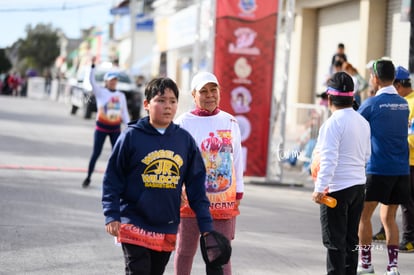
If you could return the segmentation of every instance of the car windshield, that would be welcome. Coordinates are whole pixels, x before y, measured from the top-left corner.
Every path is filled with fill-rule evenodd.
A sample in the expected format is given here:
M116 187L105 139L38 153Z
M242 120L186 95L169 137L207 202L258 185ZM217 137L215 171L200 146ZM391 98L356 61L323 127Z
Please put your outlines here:
M130 78L126 73L122 72L118 72L118 81L124 83L131 83L131 79ZM103 82L103 78L106 72L102 71L95 73L95 80L98 82Z

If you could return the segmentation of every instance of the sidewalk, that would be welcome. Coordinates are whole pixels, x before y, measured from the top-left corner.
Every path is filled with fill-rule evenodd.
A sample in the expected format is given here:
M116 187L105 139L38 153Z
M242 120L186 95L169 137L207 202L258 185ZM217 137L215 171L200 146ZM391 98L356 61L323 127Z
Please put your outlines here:
M308 173L302 171L300 166L289 166L285 165L283 169L283 175L281 180L277 177L273 178L259 177L252 177L246 176L244 177L245 183L261 185L274 186L285 186L298 187L313 188L313 181L311 177Z

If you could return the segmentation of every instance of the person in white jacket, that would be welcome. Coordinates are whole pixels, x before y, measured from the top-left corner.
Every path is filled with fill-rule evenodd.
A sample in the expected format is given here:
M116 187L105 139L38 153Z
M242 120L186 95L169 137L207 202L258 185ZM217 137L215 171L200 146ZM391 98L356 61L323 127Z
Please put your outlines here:
M82 184L82 188L87 188L90 184L93 171L94 171L96 162L102 151L106 137L109 136L112 147L114 146L117 139L120 134L122 123L128 124L130 120L126 98L124 94L116 89L118 78L118 73L113 71L108 72L104 75L105 87L98 86L95 80L95 59L93 57L89 78L96 101L97 109L95 133L94 134L94 142L92 154L89 163L87 175Z
M313 195L313 199L316 203L320 203L326 194L338 200L336 208L330 208L322 203L320 209L320 218L323 243L327 250L327 275L348 274L356 274L358 265L358 227L364 203L365 181L366 183L365 166L371 154L370 125L360 114L353 109L353 103L354 85L351 76L344 72L338 72L327 82L328 106L332 112L330 118L324 122L320 129L314 154L319 154L319 171L316 177Z

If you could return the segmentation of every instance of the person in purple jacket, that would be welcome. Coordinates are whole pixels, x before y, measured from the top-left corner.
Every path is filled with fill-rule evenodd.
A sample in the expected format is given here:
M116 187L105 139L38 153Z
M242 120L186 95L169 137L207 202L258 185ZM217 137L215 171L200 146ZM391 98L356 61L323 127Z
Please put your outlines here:
M204 183L206 176L206 169L196 142L188 132L172 122L177 110L179 92L175 82L168 78L160 78L152 79L145 88L144 108L150 114L135 123L130 123L125 131L121 134L116 143L109 160L103 181L102 205L105 218L106 231L117 238L122 245L125 261L125 268L126 274L154 275L163 274L172 252L175 248L176 236L180 219L181 192L184 184L191 208L195 211L200 233L204 235L213 230L212 218L209 209L210 204L207 197Z

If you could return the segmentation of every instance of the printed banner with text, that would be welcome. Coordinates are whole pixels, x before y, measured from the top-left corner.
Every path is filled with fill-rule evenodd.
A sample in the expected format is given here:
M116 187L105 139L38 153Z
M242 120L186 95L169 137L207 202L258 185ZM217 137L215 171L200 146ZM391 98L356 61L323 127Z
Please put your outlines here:
M220 108L234 115L237 119L240 126L245 163L245 175L262 177L266 175L270 118L273 83L273 76L275 52L277 23L277 13L278 1L260 0L227 0L223 1L217 1L214 70L220 82L221 90L221 99Z

